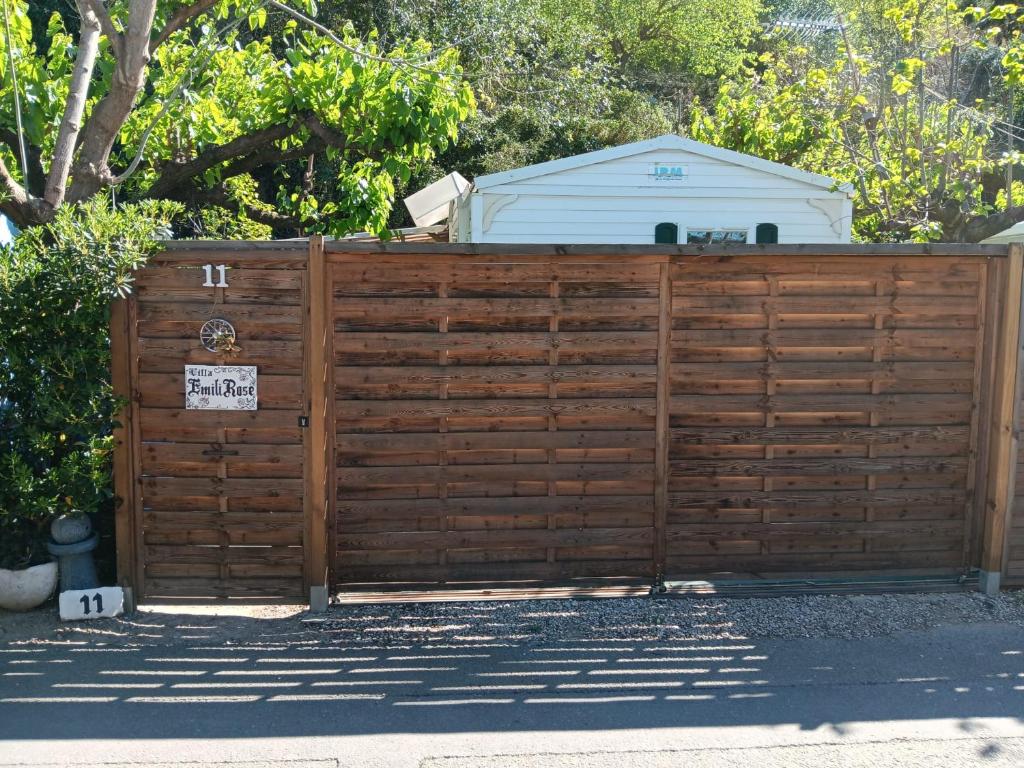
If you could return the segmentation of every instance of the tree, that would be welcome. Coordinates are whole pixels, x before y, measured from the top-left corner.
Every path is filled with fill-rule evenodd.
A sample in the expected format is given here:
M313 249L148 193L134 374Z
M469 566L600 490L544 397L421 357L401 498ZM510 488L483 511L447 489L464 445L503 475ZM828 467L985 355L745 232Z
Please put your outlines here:
M1017 161L1014 87L1024 71L1019 35L1006 21L1020 23L1017 5L966 9L941 0L858 0L861 13L840 20L839 51L834 60L821 62L804 46L751 61L740 76L723 83L712 101L694 106L691 129L695 138L822 173L855 186L854 234L859 240L934 240L976 242L1024 219L1024 197L1011 175Z
M737 0L727 3L701 0L547 0L544 4L548 17L560 19L563 34L578 37L595 53L614 65L617 71L643 77L658 74L672 78L707 77L736 71L750 41L759 28L758 17L762 10L761 0Z
M473 84L479 109L462 127L459 142L444 150L408 184L415 189L455 169L470 177L652 137L672 130L680 115L677 105L689 103L690 93L707 92L708 73L733 72L746 43L758 28L759 0L741 0L728 6L704 0L601 3L572 0L349 0L323 4L323 18L355 18L364 33L375 27L383 40L422 36L438 48L457 46L466 79ZM396 209L391 223L406 224Z
M10 35L4 37L0 113L0 184L6 193L0 209L21 226L51 221L61 205L88 199L107 190L133 199L156 198L240 210L250 219L277 227L317 229L335 234L385 226L396 179L404 179L455 138L458 124L470 114L475 103L469 86L462 82L455 49L434 51L423 41L399 42L384 52L372 37L360 41L350 25L333 32L297 8L275 0L83 0L74 0L80 19L75 40L56 15L50 18L45 51L34 43L25 0L8 0ZM328 156L335 170L330 199L322 205L307 175L291 173L287 162ZM269 12L287 17L279 40L255 36L267 24ZM15 95L19 97L23 131L19 131Z

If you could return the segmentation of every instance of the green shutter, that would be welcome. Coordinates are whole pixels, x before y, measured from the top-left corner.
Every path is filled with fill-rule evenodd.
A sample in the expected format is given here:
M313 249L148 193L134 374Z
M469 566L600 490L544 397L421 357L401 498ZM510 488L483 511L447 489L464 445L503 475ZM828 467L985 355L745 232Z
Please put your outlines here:
M778 226L770 223L757 224L756 231L756 237L755 242L758 244L778 244Z
M655 244L674 244L678 243L678 226L673 223L658 223L655 228Z

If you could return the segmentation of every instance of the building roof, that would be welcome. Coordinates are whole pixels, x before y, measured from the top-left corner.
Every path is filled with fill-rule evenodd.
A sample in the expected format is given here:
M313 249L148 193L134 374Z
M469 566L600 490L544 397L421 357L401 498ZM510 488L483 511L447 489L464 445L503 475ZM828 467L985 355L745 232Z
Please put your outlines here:
M982 240L981 242L987 244L999 244L1020 243L1024 242L1024 222L1019 222L1009 228Z
M666 134L655 138L541 163L507 171L476 177L473 184L477 190L484 190L509 183L522 181L549 174L657 150L679 150L727 163L745 167L826 189L852 192L852 184L840 184L831 178L753 156L717 147L673 134Z
M403 228L390 230L390 240L397 242L448 242L448 228L446 224ZM340 241L363 241L378 242L382 241L380 236L372 233L364 232L358 232L339 238Z

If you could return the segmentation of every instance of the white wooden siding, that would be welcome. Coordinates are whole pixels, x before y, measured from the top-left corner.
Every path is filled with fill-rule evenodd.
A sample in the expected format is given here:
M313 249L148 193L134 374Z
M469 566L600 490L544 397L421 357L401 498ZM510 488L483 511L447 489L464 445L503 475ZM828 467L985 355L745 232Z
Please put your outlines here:
M779 225L779 243L849 243L851 204L845 192L677 149L644 152L488 186L473 192L460 210L471 218L471 237L474 242L540 243L602 243L653 244L655 224L668 221L679 226L679 242L685 242L686 229L749 229L749 241L754 242L756 224L767 223ZM683 181L659 181L650 174L655 163L686 166L687 178Z
M489 227L481 228L479 242L505 242L654 243L654 225L663 222L678 224L681 243L687 229L750 229L753 242L756 224L769 223L778 225L780 243L811 242L818 243L843 242L843 222L839 221L833 230L828 214L809 205L808 198L775 198L753 197L669 199L659 197L641 198L616 198L521 195L495 212ZM845 207L836 206L841 217ZM488 194L481 196L485 207Z

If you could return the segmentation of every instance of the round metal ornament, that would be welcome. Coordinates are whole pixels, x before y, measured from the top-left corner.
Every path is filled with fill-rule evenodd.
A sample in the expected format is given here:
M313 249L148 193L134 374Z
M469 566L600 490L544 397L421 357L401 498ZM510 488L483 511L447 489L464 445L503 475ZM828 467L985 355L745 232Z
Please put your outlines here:
M219 318L215 318L205 322L200 331L200 340L207 351L225 354L231 354L241 350L235 345L236 335L235 330L229 321Z

